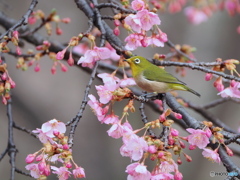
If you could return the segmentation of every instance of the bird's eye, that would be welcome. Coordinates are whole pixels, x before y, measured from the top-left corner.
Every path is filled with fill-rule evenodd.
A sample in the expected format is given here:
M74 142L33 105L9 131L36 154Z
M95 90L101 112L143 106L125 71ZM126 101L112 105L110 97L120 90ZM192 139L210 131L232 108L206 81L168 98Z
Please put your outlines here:
M133 61L137 64L141 63L140 62L140 59L138 58L137 58Z

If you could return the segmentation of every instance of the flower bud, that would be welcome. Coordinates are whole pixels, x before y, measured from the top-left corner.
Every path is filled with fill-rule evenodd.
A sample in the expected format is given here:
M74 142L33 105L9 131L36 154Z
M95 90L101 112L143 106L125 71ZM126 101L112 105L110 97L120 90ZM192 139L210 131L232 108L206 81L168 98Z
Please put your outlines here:
M29 164L33 162L36 156L35 154L28 154L25 160L26 163Z

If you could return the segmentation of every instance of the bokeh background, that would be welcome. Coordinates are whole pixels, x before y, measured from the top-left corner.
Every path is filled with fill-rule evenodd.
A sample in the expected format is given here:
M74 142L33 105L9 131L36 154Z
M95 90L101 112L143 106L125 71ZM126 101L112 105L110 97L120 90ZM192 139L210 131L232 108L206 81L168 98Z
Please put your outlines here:
M6 60L8 64L9 73L18 86L12 91L13 99L13 118L18 125L31 129L41 128L41 124L51 119L55 118L61 121L66 122L73 118L78 111L83 97L85 87L89 79L89 75L76 67L71 67L68 72L64 73L59 68L55 76L51 74L50 69L52 65L52 61L47 58L43 58L40 62L41 67L41 71L37 73L31 68L25 72L16 69L16 59L10 56L6 56ZM182 11L176 14L159 14L162 22L160 28L167 33L169 39L176 44L189 44L197 48L196 57L199 61L210 62L219 57L225 59L239 59L240 51L240 35L235 31L240 22L239 17L229 17L226 12L219 12L214 14L208 21L197 26L192 25L188 23ZM75 161L81 166L85 168L87 179L92 180L109 180L111 179L122 180L126 179L127 175L125 171L126 166L131 163L130 159L125 157L121 157L119 150L121 146L121 140L116 140L108 136L106 132L111 126L101 125L93 114L88 106L77 128L74 141L73 153L75 157ZM53 35L50 39L55 39L65 44L71 37L80 33L87 29L87 20L85 16L76 6L74 1L58 0L40 0L36 9L42 9L47 15L54 7L61 17L69 17L73 20L69 25L61 24L64 34L61 36ZM222 166L211 162L203 158L200 150L190 151L184 151L192 157L193 162L189 163L182 159L183 163L179 168L184 175L184 179L207 180L224 179L226 176L210 177L210 171L221 172L226 172ZM204 79L205 74L198 71L187 70L187 76L183 78L176 74L173 67L167 67L167 70L171 72L201 94L201 99L189 93L183 92L178 92L181 96L185 97L198 105L202 105L218 98L217 93L213 86L213 81L207 83ZM41 143L37 140L31 137L26 133L15 130L14 133L15 142L19 151L17 155L17 168L25 170L25 158L27 154L35 152L41 148ZM231 127L236 130L239 126L240 121L239 116L239 105L230 102L211 110L214 115L220 118ZM0 9L9 16L16 19L20 19L25 13L30 4L30 0L0 0ZM0 152L3 152L7 145L7 124L6 107L0 103ZM140 48L134 53L147 57L152 57L155 52L162 53L169 52L169 47L163 48ZM0 179L9 179L10 168L8 155L0 163ZM136 102L136 113L129 115L130 123L136 128L140 128L142 124L138 107ZM153 120L158 118L159 114L153 113L150 108L146 108L149 120ZM120 115L125 102L121 103L115 103L116 114ZM32 179L16 173L16 180L25 180ZM199 120L204 120L201 116L196 115L193 111L188 111ZM101 80L95 79L94 84L98 85L102 84ZM39 32L48 39L44 29ZM29 48L34 47L26 44L24 52ZM92 86L91 93L96 94L94 86ZM232 158L239 165L239 158ZM57 179L54 175L48 179ZM126 34L122 32L122 39ZM180 131L184 135L188 135L183 131ZM181 130L181 127L176 126L177 129ZM106 14L110 12L104 11Z

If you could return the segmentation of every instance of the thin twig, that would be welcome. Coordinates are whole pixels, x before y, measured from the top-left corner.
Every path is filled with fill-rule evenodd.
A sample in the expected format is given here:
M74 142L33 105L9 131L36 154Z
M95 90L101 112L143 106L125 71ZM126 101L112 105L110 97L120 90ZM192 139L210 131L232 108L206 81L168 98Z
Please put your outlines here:
M144 110L145 105L146 104L142 102L140 105L139 109L140 111L143 123L146 124L148 123L147 117ZM153 137L155 137L155 135L153 131L149 128L147 130L149 134Z
M8 154L10 158L11 169L10 178L12 180L14 180L14 175L16 166L15 165L15 159L17 151L14 141L13 136L14 138L13 133L13 125L14 123L12 115L12 102L11 98L10 98L7 103L7 108L8 124L8 149L7 147L8 151Z
M4 33L0 36L0 40L2 40L3 37L7 35L11 32L24 25L27 25L28 23L28 19L31 14L33 11L33 10L36 6L38 2L38 0L32 0L32 1L27 11L23 17L13 26L10 28Z

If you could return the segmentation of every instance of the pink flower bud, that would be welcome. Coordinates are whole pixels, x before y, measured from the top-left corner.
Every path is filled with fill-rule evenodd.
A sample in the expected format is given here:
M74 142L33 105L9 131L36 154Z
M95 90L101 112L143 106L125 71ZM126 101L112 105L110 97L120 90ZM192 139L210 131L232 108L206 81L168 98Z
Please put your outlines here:
M187 161L190 162L192 161L192 158L188 155L184 153L184 155Z
M44 171L46 168L46 164L45 160L43 160L38 164L38 168L40 171Z
M40 65L37 63L34 69L35 72L39 72L40 70Z
M28 19L28 23L31 24L35 24L37 20L36 17L35 17L31 15Z
M154 145L150 145L148 148L148 152L152 154L156 153L157 151L156 147Z
M34 60L32 60L28 62L28 67L32 66L34 62Z
M53 65L51 69L51 73L54 74L56 73L56 66Z
M178 170L175 172L174 179L175 180L182 180L183 178L182 172L181 174Z
M66 168L72 168L72 163L68 162L66 163L65 164Z
M64 144L63 147L64 150L69 150L69 148L68 144Z
M7 74L8 73L4 72L1 77L1 79L5 81L7 78Z
M62 22L67 24L71 22L71 18L64 18L61 20Z
M53 135L57 137L61 134L60 133L58 130L54 129L53 131Z
M162 122L166 121L166 118L164 113L162 114L161 114L159 118L160 122Z
M158 152L158 158L162 158L164 156L164 152L163 151L159 151L161 152Z
M120 32L119 27L115 27L113 31L113 33L117 36L121 35L120 34Z
M235 80L231 80L230 85L232 87L234 87L235 86L237 82Z
M25 160L26 163L29 164L33 162L35 158L36 155L34 154L28 154Z
M42 50L43 50L43 46L41 45L37 46L34 48L39 51Z
M69 58L67 62L69 65L69 66L73 66L74 64L74 60L72 56L72 53L70 53Z
M16 49L16 53L17 55L21 55L22 54L21 50L19 46L17 46Z
M116 26L120 26L120 24L121 24L119 20L115 19L114 22L115 27Z
M10 77L9 82L11 86L11 88L15 88L16 86L16 84Z
M168 139L168 143L169 145L173 145L174 144L174 140L171 134L170 136L169 134Z
M159 39L163 42L167 42L168 41L167 34L162 32L159 34Z
M212 133L210 129L208 127L205 131L206 134L209 139L212 135Z
M217 78L213 85L214 85L214 86L220 93L224 88L224 87L222 83L222 78L220 77L218 78Z
M41 154L36 157L36 161L42 161L43 157L43 155Z
M186 147L184 142L180 141L179 140L180 146L180 147L184 149Z
M225 146L226 151L229 156L233 156L234 155L232 150L227 146Z
M14 36L17 40L19 36L19 32L17 31L13 31L12 36L13 34L13 38Z
M63 50L58 52L56 56L57 61L58 60L62 60L63 59L66 52L66 48L64 49Z
M197 148L196 147L195 145L191 145L190 143L189 148L189 150L193 150Z
M63 32L61 28L57 27L56 30L56 34L58 35L62 35Z
M43 45L48 46L46 47L50 47L51 43L49 41L45 40L44 42L43 40Z
M174 111L174 116L178 119L182 119L182 115L179 113L175 113Z
M172 136L178 136L179 134L178 130L171 128L171 130L170 131Z
M63 64L59 64L61 65L61 69L63 72L67 72L68 68Z
M181 165L182 163L182 161L180 157L178 157L177 162L177 164Z
M2 97L2 102L5 106L7 104L7 100L3 95Z
M212 79L213 75L212 73L206 73L205 78L206 81L210 81Z
M148 39L146 37L142 39L141 42L141 43L143 47L147 47L148 45Z
M49 176L51 174L50 165L47 165L43 172L43 173L45 176Z

